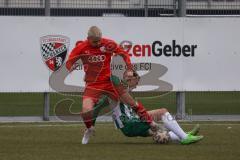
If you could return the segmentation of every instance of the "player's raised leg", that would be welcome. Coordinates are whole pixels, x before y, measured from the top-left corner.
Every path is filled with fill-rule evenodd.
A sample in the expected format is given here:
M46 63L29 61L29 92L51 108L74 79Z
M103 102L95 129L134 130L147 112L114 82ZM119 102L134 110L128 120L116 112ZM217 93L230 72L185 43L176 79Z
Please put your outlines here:
M173 132L171 134L170 132L170 137L173 137L170 139L177 139L178 136L179 138L181 143L184 144L188 144L196 142L202 139L204 137L202 136L194 136L199 130L199 125L196 126L189 134L185 133L178 123L168 111L167 109L163 108L155 110L153 110L148 112L152 117L155 121L159 121L161 119L163 122L165 127L171 131ZM175 136L176 134L177 136L177 137Z

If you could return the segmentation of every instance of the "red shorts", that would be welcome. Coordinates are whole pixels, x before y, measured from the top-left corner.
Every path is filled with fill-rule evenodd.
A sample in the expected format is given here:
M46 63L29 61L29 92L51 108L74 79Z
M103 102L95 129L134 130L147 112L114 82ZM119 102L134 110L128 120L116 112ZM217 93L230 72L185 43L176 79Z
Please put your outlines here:
M104 95L108 96L112 99L116 101L120 100L119 99L119 95L115 88L111 82L111 81L107 82L101 82L87 83L86 86L85 91L84 89L83 99L87 98L91 98L95 103Z

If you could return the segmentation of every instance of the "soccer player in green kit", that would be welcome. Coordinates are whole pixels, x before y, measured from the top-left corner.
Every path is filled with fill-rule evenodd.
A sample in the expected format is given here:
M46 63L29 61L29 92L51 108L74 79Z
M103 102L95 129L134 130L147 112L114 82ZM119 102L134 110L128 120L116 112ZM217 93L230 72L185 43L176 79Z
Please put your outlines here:
M153 136L155 133L150 130L150 125L143 119L139 117L131 107L127 105L122 102L120 102L113 108L112 109L112 116L116 127L121 130L121 131L125 136L132 137L140 136L142 137ZM177 122L168 111L166 108L162 108L154 110L148 111L148 113L156 123L162 120L164 127L164 128L160 127L160 131L161 130L165 128L171 141L177 141L181 143L182 144L189 144L197 142L204 138L202 137L204 136L197 136L197 132L198 133L200 128L198 124L189 132L184 132ZM127 80L128 82L124 81L126 82L121 81L118 77L112 75L111 79L114 85L118 86L119 85L124 85L121 83L124 83L128 85L128 87L133 88L137 85L139 78L132 77ZM99 101L95 107L99 109L109 104L108 101L109 100L107 96L103 96Z

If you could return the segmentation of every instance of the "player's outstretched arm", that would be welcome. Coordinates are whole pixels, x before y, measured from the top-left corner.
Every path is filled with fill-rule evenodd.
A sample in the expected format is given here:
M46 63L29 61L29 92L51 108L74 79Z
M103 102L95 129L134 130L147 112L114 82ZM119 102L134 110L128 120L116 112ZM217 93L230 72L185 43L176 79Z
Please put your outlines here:
M132 107L133 109L136 113L141 119L142 120L150 124L152 130L155 131L157 130L157 124L153 121L151 116L147 113L147 111L144 107L140 102L136 102L133 98L129 93L128 90L121 80L116 76L112 75L111 80L116 89L120 96L120 100L124 103Z

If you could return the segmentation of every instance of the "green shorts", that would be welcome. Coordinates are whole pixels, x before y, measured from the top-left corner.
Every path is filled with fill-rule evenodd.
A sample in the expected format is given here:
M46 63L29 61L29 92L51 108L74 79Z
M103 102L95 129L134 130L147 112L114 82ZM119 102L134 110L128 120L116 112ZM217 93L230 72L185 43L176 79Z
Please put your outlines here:
M148 130L150 129L150 125L146 122L141 121L139 118L127 118L127 117L123 115L121 116L124 127L120 129L125 136L132 137L140 136L143 137L149 136L149 134Z

